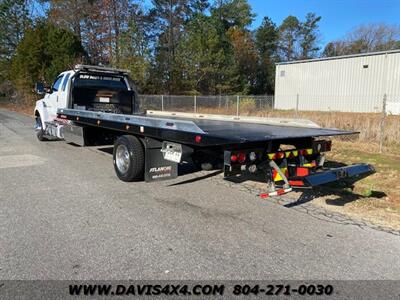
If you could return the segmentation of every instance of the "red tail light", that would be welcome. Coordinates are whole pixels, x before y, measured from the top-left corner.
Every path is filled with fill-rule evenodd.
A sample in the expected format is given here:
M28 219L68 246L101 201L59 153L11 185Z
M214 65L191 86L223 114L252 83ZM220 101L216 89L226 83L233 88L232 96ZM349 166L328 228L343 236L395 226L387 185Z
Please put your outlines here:
M279 159L283 159L285 157L285 153L283 152L280 152L276 153L276 158Z
M199 135L196 135L195 137L195 141L196 143L200 143L202 139L203 138Z
M242 152L241 151L238 155L238 160L240 163L244 163L246 160L246 154Z
M238 156L234 154L232 154L231 157L231 162L237 162L238 158Z
M302 150L301 149L300 154L304 156L308 155L307 150Z

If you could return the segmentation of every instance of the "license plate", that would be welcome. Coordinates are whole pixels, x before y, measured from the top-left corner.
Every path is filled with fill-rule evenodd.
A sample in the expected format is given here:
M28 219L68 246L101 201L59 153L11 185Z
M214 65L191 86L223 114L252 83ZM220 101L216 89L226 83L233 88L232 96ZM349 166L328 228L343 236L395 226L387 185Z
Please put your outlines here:
M164 142L163 141L162 151L164 159L170 161L174 162L179 163L181 162L182 154L182 146L179 144Z

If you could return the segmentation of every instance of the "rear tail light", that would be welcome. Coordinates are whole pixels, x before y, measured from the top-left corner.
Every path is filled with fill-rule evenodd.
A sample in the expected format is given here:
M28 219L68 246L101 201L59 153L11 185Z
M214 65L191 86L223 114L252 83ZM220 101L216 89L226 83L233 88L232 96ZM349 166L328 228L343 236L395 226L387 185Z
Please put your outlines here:
M246 153L242 152L238 152L240 153L235 153L231 154L230 159L232 163L244 163L246 160Z
M246 160L246 154L242 152L241 151L238 155L238 159L239 163L244 163Z
M200 135L196 135L195 137L195 141L196 143L200 143L202 141L202 137Z

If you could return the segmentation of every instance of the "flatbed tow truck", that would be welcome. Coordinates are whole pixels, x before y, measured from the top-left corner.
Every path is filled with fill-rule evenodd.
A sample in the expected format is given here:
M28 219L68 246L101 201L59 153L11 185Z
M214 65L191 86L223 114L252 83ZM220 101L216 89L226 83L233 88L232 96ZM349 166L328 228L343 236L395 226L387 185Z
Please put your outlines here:
M355 182L375 172L373 166L366 164L357 164L336 168L324 168L325 153L331 150L331 142L327 137L356 134L356 132L322 128L308 120L294 119L243 117L158 111L139 111L139 98L128 71L97 66L77 65L74 70L61 73L47 92L42 84L36 84L37 93L45 94L44 99L37 101L35 109L36 133L39 140L62 139L81 146L113 144L113 160L115 172L119 179L126 182L144 180L148 182L176 178L178 174L178 165L184 162L191 161L203 169L222 168L225 177L240 176L247 173L264 175L267 191L260 196L264 197L280 195L301 188L308 188L340 180Z

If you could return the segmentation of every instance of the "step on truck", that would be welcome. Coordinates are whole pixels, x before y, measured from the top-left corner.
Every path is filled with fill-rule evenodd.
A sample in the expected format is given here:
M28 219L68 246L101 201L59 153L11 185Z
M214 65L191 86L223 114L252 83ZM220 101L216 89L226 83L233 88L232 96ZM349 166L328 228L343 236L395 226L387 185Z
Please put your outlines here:
M116 174L120 180L128 182L144 180L148 182L177 178L178 174L178 166L183 163L191 162L203 169L221 168L225 177L233 177L251 174L262 174L266 184L266 191L261 196L265 197L283 194L295 189L308 188L341 180L352 183L374 173L374 168L367 164L357 164L333 168L324 167L325 153L331 150L331 136L358 134L354 132L322 128L311 121L300 119L245 117L145 110L141 109L140 101L133 82L126 70L95 66L77 65L74 69L61 73L55 80L51 87L47 88L41 83L36 83L35 90L44 97L37 102L34 111L36 136L41 141L58 139L81 146L106 145L113 145L113 163Z

